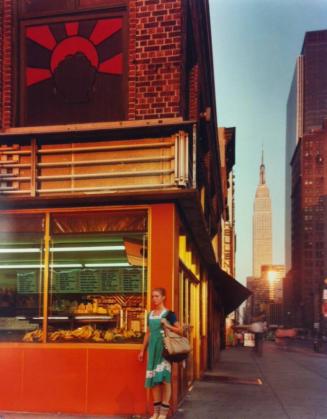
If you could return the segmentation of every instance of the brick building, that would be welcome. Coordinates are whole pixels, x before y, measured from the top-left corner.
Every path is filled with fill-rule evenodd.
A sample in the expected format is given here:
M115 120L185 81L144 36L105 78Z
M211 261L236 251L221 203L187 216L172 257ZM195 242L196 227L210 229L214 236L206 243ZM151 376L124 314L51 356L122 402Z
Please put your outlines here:
M286 161L286 262L287 274L285 280L285 322L289 325L294 325L311 329L323 323L321 316L322 295L326 273L326 163L326 119L327 115L326 98L327 79L325 70L327 59L327 30L306 32L304 39L301 54L297 59L296 66L287 104Z
M325 162L327 157L326 150L327 135L326 124L322 129L313 130L309 133L304 134L298 145L292 161L292 235L293 239L292 254L292 277L290 283L292 288L289 293L291 302L288 310L292 314L294 323L303 327L312 328L313 324L321 321L321 303L326 273L326 217L326 166Z
M0 385L0 410L102 414L145 414L149 405L149 396L143 389L145 366L136 360L146 327L146 316L151 307L151 287L166 287L167 305L177 313L181 323L189 325L192 351L185 365L175 365L173 369L173 409L192 383L218 360L224 318L247 297L248 291L221 270L216 256L221 217L224 207L221 181L208 2L191 0L56 0L49 2L37 0L1 0L0 5L0 119L1 123L0 178L0 362L3 379Z

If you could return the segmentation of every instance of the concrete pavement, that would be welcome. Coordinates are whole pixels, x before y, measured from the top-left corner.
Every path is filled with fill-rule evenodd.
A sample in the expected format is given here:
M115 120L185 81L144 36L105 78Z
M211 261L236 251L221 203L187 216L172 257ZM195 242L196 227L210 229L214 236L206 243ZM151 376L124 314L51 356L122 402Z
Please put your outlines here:
M223 352L221 361L213 375L217 377L208 377L211 381L201 381L196 383L193 389L186 398L178 412L174 415L174 419L279 419L289 418L294 419L327 419L327 356L306 351L297 352L281 350L273 343L265 343L263 358L258 358L247 348L233 348ZM228 381L224 377L235 377ZM256 380L260 379L262 385Z
M221 361L215 370L207 374L202 381L197 381L172 419L319 419L327 419L327 356L322 354L315 354L311 348L292 348L288 351L278 348L274 342L265 343L263 357L259 358L248 348L232 348L222 352ZM88 416L33 414L12 414L0 413L0 419L99 419L99 416ZM120 419L141 418L136 416L121 418ZM118 419L118 417L106 416L107 419Z

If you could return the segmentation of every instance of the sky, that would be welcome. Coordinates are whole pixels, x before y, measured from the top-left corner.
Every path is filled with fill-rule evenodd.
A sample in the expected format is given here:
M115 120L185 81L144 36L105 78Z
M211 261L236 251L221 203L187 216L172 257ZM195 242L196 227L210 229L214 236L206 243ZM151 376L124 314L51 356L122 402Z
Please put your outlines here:
M218 125L222 127L236 127L236 162L235 169L236 232L237 236L236 277L242 283L246 284L246 277L252 275L252 220L255 191L259 181L259 170L262 146L264 150L267 183L270 189L273 215L273 264L283 264L285 260L284 253L285 157L286 104L294 71L296 58L300 54L304 37L306 31L327 29L327 0L209 0L214 61L215 82Z

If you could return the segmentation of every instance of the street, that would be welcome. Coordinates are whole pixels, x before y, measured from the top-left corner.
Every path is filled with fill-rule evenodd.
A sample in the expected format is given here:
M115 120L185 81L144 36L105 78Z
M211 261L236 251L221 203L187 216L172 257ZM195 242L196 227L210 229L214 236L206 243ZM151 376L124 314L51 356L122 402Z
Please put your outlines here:
M299 346L295 351L287 351L277 348L274 342L265 342L263 358L258 358L247 348L232 348L222 352L221 361L216 371L207 376L207 380L197 382L177 413L174 415L174 419L251 419L255 418L276 419L290 418L295 419L327 419L327 399L326 395L327 383L327 356L322 354L316 354L311 350Z

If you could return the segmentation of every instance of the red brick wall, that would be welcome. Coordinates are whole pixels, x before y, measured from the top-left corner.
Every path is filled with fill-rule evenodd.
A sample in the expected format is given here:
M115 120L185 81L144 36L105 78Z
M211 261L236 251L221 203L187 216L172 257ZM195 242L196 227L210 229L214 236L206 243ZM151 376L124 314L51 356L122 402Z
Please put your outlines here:
M182 57L181 53L182 37L182 22L181 15L182 7L181 0L129 0L129 35L130 39L129 50L129 108L128 119L140 119L174 117L181 116L181 106L180 101Z
M0 69L1 72L0 77L0 127L5 128L10 126L12 109L11 110L12 94L12 46L11 42L12 28L12 9L14 2L13 0L2 0L0 3Z
M129 68L128 81L128 119L168 118L181 116L182 47L182 0L128 0L129 18L129 53L128 64ZM0 128L10 127L11 123L13 110L12 105L13 94L12 89L12 46L13 9L15 5L15 0L0 0Z

